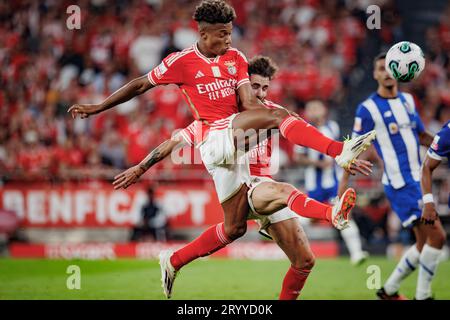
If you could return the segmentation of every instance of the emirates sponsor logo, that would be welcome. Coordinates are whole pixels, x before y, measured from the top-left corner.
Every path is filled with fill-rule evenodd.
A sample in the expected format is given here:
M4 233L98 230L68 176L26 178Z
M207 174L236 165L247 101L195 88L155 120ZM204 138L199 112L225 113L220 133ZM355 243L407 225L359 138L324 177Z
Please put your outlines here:
M197 84L198 93L203 95L204 94L208 94L210 100L217 100L221 98L225 98L231 95L234 95L237 82L235 79L222 80L216 79L216 81L205 84Z

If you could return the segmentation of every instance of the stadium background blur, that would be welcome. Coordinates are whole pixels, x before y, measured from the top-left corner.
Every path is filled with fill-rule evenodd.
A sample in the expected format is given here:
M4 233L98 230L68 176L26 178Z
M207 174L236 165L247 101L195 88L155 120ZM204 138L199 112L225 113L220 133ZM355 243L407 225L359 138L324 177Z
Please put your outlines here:
M20 217L19 228L15 233L4 233L2 252L13 256L52 257L94 257L79 247L70 254L59 247L36 247L35 244L127 243L134 224L139 222L141 206L148 187L154 188L169 227L167 238L157 240L189 240L210 224L219 222L222 217L208 174L202 165L185 166L163 161L143 176L142 182L126 191L112 192L112 178L123 169L138 163L150 150L169 137L175 129L184 127L193 120L176 86L159 87L112 110L85 120L71 118L66 110L74 103L98 103L130 80L148 72L168 54L189 46L196 41L196 28L191 16L197 1L177 0L141 0L127 1L85 0L76 2L81 10L81 29L68 30L66 26L68 1L0 1L0 206L4 231L16 223L12 216ZM370 1L381 7L381 30L369 30L366 26L368 1L306 0L247 1L231 0L237 14L232 43L249 57L259 54L271 56L281 69L271 84L269 98L301 114L307 100L320 99L326 102L331 118L339 122L342 137L351 133L356 105L377 87L372 77L372 60L375 55L401 40L410 40L421 46L426 54L426 68L419 80L400 88L413 93L426 128L434 134L450 117L450 5L445 1ZM359 177L352 182L358 189L359 203L353 214L360 227L365 248L371 252L398 256L404 245L412 244L412 234L401 229L398 219L390 211L381 186L381 172L377 169L371 178ZM305 226L308 235L319 252L334 256L346 253L337 232L328 225L312 223ZM276 178L303 187L304 170L293 163L293 146L281 139L279 158L281 168ZM438 197L440 215L448 229L449 214L447 206L449 188L448 169L443 164L434 175L434 190ZM257 233L254 223L242 241L266 242ZM142 256L153 257L159 252L149 245ZM121 256L116 247L114 252L107 251L102 257ZM93 202L80 209L80 202ZM124 246L124 256L139 256L130 254ZM152 242L156 240L149 237L140 240ZM338 244L330 249L329 243ZM88 191L80 195L79 190Z

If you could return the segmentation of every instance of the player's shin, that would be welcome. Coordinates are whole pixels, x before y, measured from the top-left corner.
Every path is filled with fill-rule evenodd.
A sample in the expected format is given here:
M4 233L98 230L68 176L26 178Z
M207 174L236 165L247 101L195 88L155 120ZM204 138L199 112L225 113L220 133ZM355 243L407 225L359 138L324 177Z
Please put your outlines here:
M414 245L406 251L385 284L384 287L385 290L388 295L393 295L399 290L401 281L411 274L417 267L419 263L420 253L417 249L416 245Z
M279 296L279 300L296 300L298 297L306 281L308 276L311 271L310 269L298 269L292 266L291 266L286 274L282 285L282 289Z
M435 248L426 244L425 244L420 255L419 264L419 273L417 283L416 296L414 297L418 300L423 300L431 297L431 283L435 275L439 260L442 253L442 249Z
M294 190L290 195L287 201L287 206L293 211L299 215L308 218L323 220L331 221L332 207L324 204L313 199L304 194L297 190Z
M194 240L182 248L174 252L171 257L170 261L175 270L178 270L185 265L194 260L200 257L208 256L209 255L224 247L233 241L226 235L223 222L209 228L198 237Z
M311 148L324 154L326 154L334 158L342 152L343 148L343 143L329 138L322 134L318 129L301 119L291 116L287 116L280 125L280 132L286 139L295 144Z

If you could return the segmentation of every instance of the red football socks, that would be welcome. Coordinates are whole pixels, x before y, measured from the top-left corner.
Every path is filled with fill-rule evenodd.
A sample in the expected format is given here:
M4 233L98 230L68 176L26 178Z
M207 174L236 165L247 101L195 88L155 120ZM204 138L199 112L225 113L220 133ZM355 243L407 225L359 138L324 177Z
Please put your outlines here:
M311 198L297 190L295 190L289 195L287 206L293 211L299 215L308 218L310 218L331 221L332 206L326 205Z
M279 300L296 300L298 297L305 283L308 276L311 271L310 269L298 269L291 266L288 271L283 281L282 288L279 296Z
M326 154L334 158L343 152L343 142L336 141L325 136L316 128L302 119L299 119L293 116L289 116L284 119L279 128L281 133L286 139L295 144L311 148L321 153Z
M233 241L226 235L223 222L219 224L212 226L209 228L198 237L184 247L174 252L170 259L170 261L175 270L178 270L182 267L195 259L209 255L224 247Z

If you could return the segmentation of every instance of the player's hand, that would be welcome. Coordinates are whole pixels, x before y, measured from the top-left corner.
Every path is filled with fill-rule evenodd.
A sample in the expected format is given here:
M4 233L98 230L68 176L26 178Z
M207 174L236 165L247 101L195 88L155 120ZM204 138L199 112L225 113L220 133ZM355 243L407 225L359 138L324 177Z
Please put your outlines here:
M115 190L122 188L125 189L136 182L145 171L145 170L138 165L136 165L119 174L114 177L113 185Z
M101 111L101 106L96 104L73 104L68 110L69 114L70 112L74 120L79 114L81 119L87 118L91 115L95 114Z
M347 170L350 174L354 175L358 172L364 175L369 176L372 172L372 170L373 164L369 161L357 159L352 163Z
M438 218L438 216L433 203L426 203L424 206L421 218L420 220L422 224L427 225L434 225L435 222Z

